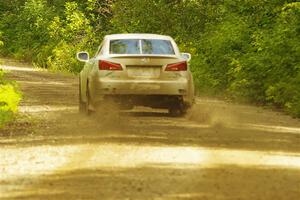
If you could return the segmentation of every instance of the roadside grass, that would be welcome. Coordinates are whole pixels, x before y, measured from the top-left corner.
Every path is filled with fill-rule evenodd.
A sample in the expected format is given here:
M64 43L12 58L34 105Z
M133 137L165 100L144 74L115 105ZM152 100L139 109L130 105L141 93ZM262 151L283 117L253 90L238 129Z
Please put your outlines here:
M14 113L12 118L0 127L0 137L6 137L32 135L40 128L40 121L37 119L28 114L20 113Z
M5 80L4 76L5 72L4 71L0 69L0 128L1 128L7 123L13 120L18 110L18 106L22 96L20 92L16 83L11 81Z

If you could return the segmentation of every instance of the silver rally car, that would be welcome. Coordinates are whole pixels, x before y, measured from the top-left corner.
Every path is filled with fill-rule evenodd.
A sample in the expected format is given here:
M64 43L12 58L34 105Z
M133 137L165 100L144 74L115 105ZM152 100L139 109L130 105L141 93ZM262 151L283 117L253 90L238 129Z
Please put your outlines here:
M86 63L80 74L79 79L79 107L80 111L88 113L107 101L112 101L124 109L130 109L136 106L144 106L154 108L168 109L171 115L176 116L184 114L194 103L194 91L193 78L188 63L191 59L191 55L187 53L180 53L180 52L175 42L171 37L167 36L151 34L115 34L105 36L103 41L94 57L90 57L88 52L77 52L77 59Z

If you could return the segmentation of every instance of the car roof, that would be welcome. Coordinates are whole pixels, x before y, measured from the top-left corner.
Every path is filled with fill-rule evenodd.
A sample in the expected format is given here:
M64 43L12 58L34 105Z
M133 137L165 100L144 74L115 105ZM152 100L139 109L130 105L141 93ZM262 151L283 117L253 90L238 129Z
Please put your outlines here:
M172 40L172 38L170 36L154 34L147 34L135 33L131 33L129 34L117 34L107 35L106 34L105 39L113 40L111 39L159 39L168 40Z

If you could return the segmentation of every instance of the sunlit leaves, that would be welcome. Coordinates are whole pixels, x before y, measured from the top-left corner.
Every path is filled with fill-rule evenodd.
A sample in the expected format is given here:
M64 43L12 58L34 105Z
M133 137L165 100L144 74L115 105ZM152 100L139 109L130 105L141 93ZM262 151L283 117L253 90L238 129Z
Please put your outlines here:
M17 91L16 86L8 82L3 80L3 75L4 75L3 71L0 70L0 127L3 126L4 123L7 122L12 119L14 113L17 112L19 101L20 103L21 96L19 92Z

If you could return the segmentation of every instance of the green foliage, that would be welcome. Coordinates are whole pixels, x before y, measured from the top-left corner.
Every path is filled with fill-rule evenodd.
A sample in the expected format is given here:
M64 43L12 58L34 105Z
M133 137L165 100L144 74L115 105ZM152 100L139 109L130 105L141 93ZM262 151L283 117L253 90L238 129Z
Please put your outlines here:
M6 55L13 55L19 58L31 60L38 65L53 70L60 70L74 72L79 72L82 65L75 58L75 53L80 50L94 52L105 34L119 32L124 33L139 32L171 35L177 42L182 50L193 54L191 66L194 75L197 92L202 95L214 95L255 103L274 105L284 109L295 116L300 116L300 68L299 64L300 54L300 2L296 0L222 0L195 0L191 1L179 0L82 0L13 0L0 2L0 34L0 53Z
M2 34L4 33L0 32L0 49L4 44L4 42L2 40Z
M53 44L52 48L47 48L47 50L52 50L49 54L46 50L46 53L43 52L39 53L40 57L48 56L46 64L52 70L56 70L74 72L79 72L81 68L75 57L77 51L83 47L91 48L91 43L95 41L90 22L82 11L80 11L76 2L66 2L65 7L65 12L60 16L55 16L50 23L48 27L48 33L51 40Z
M16 112L17 112L17 107L21 98L21 96L17 89L15 85L6 81L4 81L3 77L4 73L1 69L0 71L0 127L4 125L4 123L5 123L11 120Z
M47 30L46 28L49 21L49 17L51 16L51 9L47 7L46 0L28 0L22 5L10 12L8 11L1 14L0 30L3 32L4 44L2 48L2 54L12 54L16 57L21 59L32 60L42 46L48 42Z
M283 107L293 114L299 117L300 115L300 46L299 48L300 40L299 36L300 32L300 2L294 3L286 4L282 9L275 23L273 31L268 32L265 36L265 42L262 46L266 61L269 62L269 78L266 93L267 100Z
M96 0L82 1L30 0L25 0L23 4L19 5L17 11L11 8L9 3L2 5L12 10L0 12L0 16L3 20L0 23L0 31L3 32L3 39L4 45L0 46L0 53L4 55L12 55L20 59L30 60L39 66L53 70L63 70L73 72L79 72L82 66L75 60L74 56L78 49L87 50L94 50L101 40L104 33L101 32L101 26L107 26L109 20L108 18L110 14L109 9L109 4L112 0ZM103 6L101 9L96 6Z

